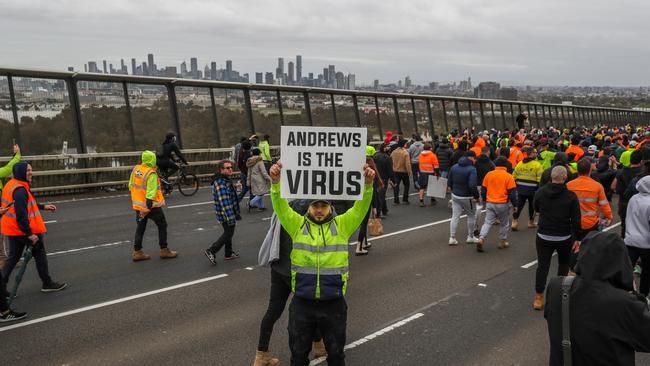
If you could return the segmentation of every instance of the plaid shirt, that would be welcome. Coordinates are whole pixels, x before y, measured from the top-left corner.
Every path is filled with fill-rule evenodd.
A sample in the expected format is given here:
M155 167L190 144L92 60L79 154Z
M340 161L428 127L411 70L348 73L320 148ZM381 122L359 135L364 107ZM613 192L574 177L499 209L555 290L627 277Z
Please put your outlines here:
M216 218L219 223L225 223L230 226L234 226L236 223L236 216L240 214L240 209L236 191L230 179L218 174L212 185L212 190L215 206Z

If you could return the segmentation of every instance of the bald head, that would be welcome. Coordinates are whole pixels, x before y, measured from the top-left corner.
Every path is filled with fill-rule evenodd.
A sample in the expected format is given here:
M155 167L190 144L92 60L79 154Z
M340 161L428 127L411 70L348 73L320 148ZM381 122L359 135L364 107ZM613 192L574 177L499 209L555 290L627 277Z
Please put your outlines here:
M567 177L567 169L563 166L554 166L551 172L551 182L553 183L562 184L566 181Z

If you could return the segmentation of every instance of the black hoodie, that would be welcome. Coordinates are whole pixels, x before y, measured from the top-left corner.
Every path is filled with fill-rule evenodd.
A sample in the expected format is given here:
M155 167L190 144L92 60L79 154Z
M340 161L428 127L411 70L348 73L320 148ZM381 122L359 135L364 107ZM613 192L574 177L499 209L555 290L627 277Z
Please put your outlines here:
M28 191L22 187L17 187L13 193L14 204L16 215L16 220L21 231L27 236L31 236L32 232L29 223L27 206L28 204ZM27 182L26 170L29 164L26 162L22 161L13 166L12 172L13 178L20 181ZM45 205L38 204L39 210L43 210Z
M575 193L567 189L565 184L549 183L538 189L534 196L533 203L535 211L540 213L538 232L543 235L556 236L566 236L571 235L576 238L581 228L581 218L579 201Z
M495 169L495 165L486 154L482 154L477 157L477 159L475 163L475 167L477 171L477 185L482 186L483 181L487 173Z
M633 270L623 241L619 235L613 233L595 232L590 234L583 240L576 268L577 275L570 292L570 320L572 355L573 366L621 365L626 366L635 366L635 352L650 352L650 311L646 298L633 291ZM549 284L546 297L545 317L547 321L551 348L549 365L562 365L561 290L562 277L555 277Z

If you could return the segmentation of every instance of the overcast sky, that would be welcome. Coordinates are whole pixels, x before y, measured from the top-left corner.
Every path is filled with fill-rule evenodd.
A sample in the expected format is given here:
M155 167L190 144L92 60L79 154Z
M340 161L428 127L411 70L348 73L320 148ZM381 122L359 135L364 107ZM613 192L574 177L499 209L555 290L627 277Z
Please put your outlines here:
M139 62L146 61L146 53L154 53L157 66L176 66L193 56L198 57L200 67L213 60L225 68L225 59L231 59L235 70L253 75L257 71L274 71L279 57L285 57L285 65L299 54L303 55L303 76L312 71L316 75L329 64L335 64L338 71L357 74L357 83L371 83L376 77L383 83L396 82L409 74L414 83L457 81L471 76L473 81L496 81L510 85L595 85L650 86L650 26L648 20L650 1L644 0L488 0L326 0L235 0L231 1L209 0L101 0L0 0L0 66L27 67L62 70L69 66L81 71L85 62L107 60L117 66L123 57L130 69L130 59L135 56Z

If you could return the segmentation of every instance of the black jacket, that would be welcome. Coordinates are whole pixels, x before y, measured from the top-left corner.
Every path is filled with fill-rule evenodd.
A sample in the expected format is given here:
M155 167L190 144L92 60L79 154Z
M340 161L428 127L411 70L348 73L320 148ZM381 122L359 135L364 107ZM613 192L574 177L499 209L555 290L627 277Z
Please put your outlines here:
M558 165L553 165L552 167L545 170L542 174L539 185L540 187L545 185L551 181L551 173L553 168ZM564 166L567 172L567 179L565 183L567 183L572 180L576 178L577 175L571 172L570 169L565 166Z
M617 171L616 177L617 181L616 192L619 196L619 205L627 205L630 197L626 196L625 193L627 189L630 184L634 179L641 171L640 165L635 167L625 167Z
M178 159L185 164L188 164L185 158L182 154L180 150L175 142L166 140L162 145L162 151L157 157L157 159L162 160L167 160L174 161L173 153Z
M373 157L373 159L377 168L377 171L379 175L384 182L385 185L387 185L389 180L394 181L393 163L391 157L387 154L379 150Z
M448 145L450 144L441 143L439 147L437 148L435 152L438 159L439 165L441 171L449 171L452 165L451 162L453 153L453 149Z
M476 160L475 167L477 171L477 185L482 186L483 181L487 173L495 169L495 164L491 161L489 157L483 154L481 154Z
M533 206L536 212L540 213L538 228L538 233L545 235L556 236L564 236L571 235L575 238L580 231L581 227L581 217L579 201L576 195L573 191L568 190L564 184L549 183L543 186L536 191L533 201Z
M585 366L614 365L631 366L635 365L635 352L650 352L650 311L646 298L633 291L633 270L623 240L615 233L596 233L591 233L583 240L576 269L577 276L570 291L570 321L573 366ZM561 341L561 287L562 277L555 277L549 284L546 297L545 317L547 321L550 341L550 354L549 365L563 365Z

